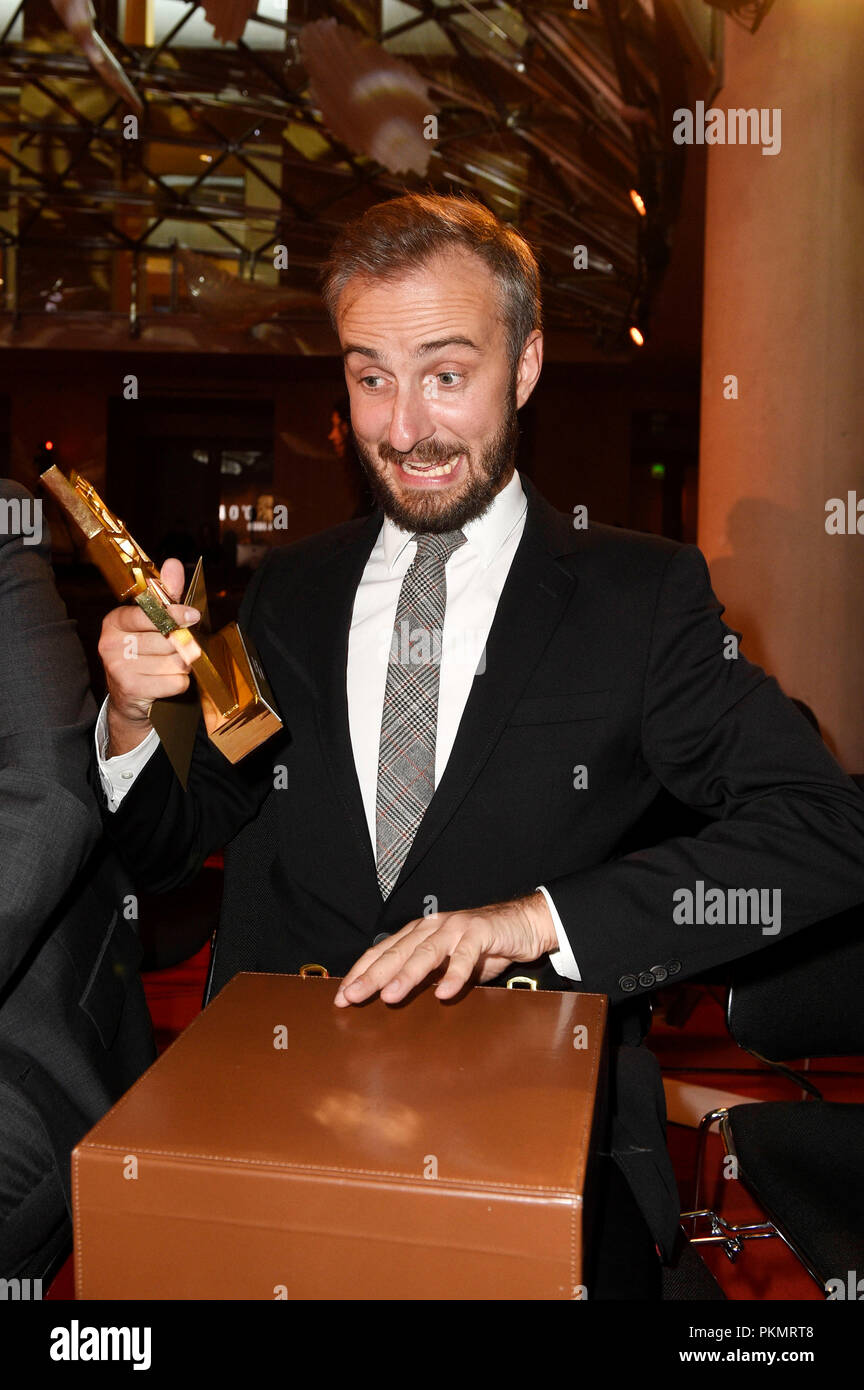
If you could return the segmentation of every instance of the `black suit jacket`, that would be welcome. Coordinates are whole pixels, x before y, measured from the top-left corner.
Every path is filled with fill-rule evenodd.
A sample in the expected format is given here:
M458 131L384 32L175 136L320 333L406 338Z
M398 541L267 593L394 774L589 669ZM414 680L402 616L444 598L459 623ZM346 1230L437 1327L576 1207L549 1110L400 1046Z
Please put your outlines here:
M638 1003L667 978L683 978L772 943L758 926L677 926L673 920L673 892L700 879L711 885L782 889L782 936L864 899L864 798L773 679L743 658L724 660L725 627L699 550L658 538L600 526L578 531L522 478L529 502L526 523L487 642L485 671L475 678L447 766L389 899L382 904L350 743L346 690L346 653L354 595L382 521L381 511L272 553L248 586L239 617L256 641L286 728L233 769L199 732L186 796L159 748L114 816L106 813L107 830L140 880L158 892L188 880L214 848L225 845L225 893L207 993L216 991L239 970L294 972L312 960L341 976L375 937L421 915L431 895L440 910L476 907L548 887L560 912L583 978L577 989L608 994L613 1006L612 1147L663 1250L671 1249L677 1222L677 1193L664 1139L664 1106L659 1070L641 1040ZM650 847L650 809L664 789L702 815L707 828ZM538 964L543 986L569 988L546 962ZM579 765L587 770L587 787L573 786Z
M102 834L99 805L88 780L96 707L89 689L85 656L53 582L49 564L50 536L45 525L39 544L26 543L21 530L5 525L18 504L32 505L32 496L19 484L0 478L4 524L0 525L0 1010L0 1084L11 1086L36 1114L52 1146L68 1203L70 1149L155 1057L150 1021L137 971L141 950L129 901L132 885Z

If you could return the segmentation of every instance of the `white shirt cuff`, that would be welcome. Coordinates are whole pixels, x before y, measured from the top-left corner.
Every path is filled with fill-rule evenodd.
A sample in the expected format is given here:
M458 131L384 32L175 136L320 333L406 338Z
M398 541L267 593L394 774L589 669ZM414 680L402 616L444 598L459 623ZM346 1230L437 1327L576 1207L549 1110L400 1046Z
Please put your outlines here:
M109 758L104 757L108 742L107 719L107 707L108 701L107 696L98 715L95 731L96 750L101 783L111 811L115 811L158 745L159 739L155 729L151 730L138 746L128 752Z
M559 945L559 950L549 953L549 961L558 974L566 978L576 981L581 981L581 976L571 947L558 912L552 898L544 886L538 885L537 890L543 894L550 911L554 924Z

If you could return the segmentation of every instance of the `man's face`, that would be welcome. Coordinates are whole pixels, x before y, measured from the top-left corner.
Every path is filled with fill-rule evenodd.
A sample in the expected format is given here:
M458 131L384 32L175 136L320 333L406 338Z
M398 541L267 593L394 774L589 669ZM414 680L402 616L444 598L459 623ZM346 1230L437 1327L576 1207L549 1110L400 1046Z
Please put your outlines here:
M498 283L484 263L470 252L439 256L393 282L349 281L339 302L338 324L351 403L351 423L358 454L384 512L402 528L440 533L456 529L484 513L493 497L512 477L518 434L516 411L530 395L542 365L542 339L538 331L529 337L515 372L509 362L504 325L500 320Z

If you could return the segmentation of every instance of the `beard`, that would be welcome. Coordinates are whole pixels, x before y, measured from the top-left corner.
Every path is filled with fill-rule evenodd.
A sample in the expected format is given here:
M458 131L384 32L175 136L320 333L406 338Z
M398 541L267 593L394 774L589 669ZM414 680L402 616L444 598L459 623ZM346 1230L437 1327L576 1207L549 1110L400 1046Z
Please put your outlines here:
M386 473L369 449L352 432L357 453L367 477L371 491L387 517L403 530L442 534L459 529L483 515L512 472L516 456L519 434L515 384L514 377L507 392L504 418L476 461L465 443L445 445L435 439L424 441L404 455L385 442L378 446L378 456L384 465L397 464L409 455L421 463L442 462L458 452L465 455L464 478L457 496L449 499L446 493L437 489L400 494L391 484Z

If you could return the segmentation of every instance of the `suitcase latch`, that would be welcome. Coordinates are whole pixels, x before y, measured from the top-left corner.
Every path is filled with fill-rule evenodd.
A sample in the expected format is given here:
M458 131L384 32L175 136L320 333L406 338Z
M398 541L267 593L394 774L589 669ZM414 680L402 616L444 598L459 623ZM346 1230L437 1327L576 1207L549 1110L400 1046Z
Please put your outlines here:
M300 966L299 975L304 978L315 976L325 978L329 978L329 971L321 964L311 963Z
M506 989L528 989L536 992L538 987L536 979L525 976L514 976L509 978L506 984Z

